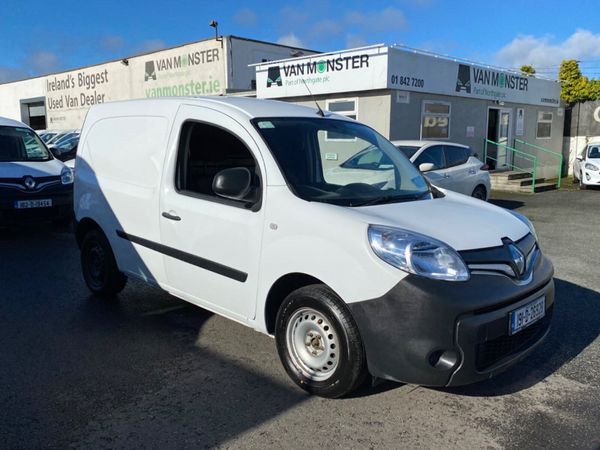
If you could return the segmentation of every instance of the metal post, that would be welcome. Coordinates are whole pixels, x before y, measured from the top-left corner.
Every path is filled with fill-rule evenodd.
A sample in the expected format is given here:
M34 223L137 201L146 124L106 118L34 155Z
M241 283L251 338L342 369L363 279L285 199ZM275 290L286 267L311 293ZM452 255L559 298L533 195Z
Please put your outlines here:
M535 185L537 173L537 157L534 157L533 164L533 169L532 188L532 193L535 193Z
M483 159L484 164L487 164L487 150L488 142L487 138L485 139L484 140L484 161Z
M564 157L561 152L560 163L559 162L558 176L557 189L560 189L561 183L562 170L563 160Z

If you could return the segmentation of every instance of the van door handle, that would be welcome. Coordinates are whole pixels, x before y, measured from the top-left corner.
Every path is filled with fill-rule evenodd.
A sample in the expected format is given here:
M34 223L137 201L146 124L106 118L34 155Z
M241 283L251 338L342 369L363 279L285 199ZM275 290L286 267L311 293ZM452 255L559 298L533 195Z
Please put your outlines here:
M446 178L450 178L451 177L448 173L444 173L443 177Z
M181 217L177 216L178 215L171 214L168 212L162 212L162 216L170 220L179 221L181 220Z

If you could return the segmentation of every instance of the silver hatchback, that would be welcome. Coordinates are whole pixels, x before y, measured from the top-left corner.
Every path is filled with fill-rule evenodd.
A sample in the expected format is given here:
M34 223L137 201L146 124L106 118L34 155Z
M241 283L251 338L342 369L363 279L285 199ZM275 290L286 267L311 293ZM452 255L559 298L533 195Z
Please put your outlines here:
M402 151L427 178L433 185L486 201L489 197L491 189L490 175L484 163L480 161L468 146L456 143L420 140L397 140L392 142L398 149Z

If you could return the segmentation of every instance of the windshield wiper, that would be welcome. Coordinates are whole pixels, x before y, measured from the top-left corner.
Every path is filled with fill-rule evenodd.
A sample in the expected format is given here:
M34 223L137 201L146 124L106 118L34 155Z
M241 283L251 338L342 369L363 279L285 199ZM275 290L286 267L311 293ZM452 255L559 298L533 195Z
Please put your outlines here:
M430 193L430 191L426 191L418 194L396 195L387 195L380 197L378 197L361 202L353 202L349 205L354 207L359 206L368 206L377 205L395 202L412 201L421 199Z

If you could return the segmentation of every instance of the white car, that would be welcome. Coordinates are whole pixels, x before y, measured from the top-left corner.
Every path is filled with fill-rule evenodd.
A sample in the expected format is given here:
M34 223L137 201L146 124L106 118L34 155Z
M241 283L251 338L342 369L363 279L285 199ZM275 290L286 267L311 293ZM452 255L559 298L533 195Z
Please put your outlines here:
M423 172L429 181L436 186L486 201L489 197L491 188L490 175L484 163L475 156L469 147L461 144L436 141L424 141L399 140L391 142L397 147Z
M587 145L582 154L578 155L573 163L573 174L574 180L579 182L580 189L584 189L588 186L600 186L600 141L592 141Z
M61 224L70 222L72 216L73 172L51 154L37 134L25 124L14 120L0 117L0 226L37 222L41 220L50 220Z
M367 376L433 386L453 386L484 380L516 363L542 341L550 327L554 298L553 267L538 246L534 228L524 216L466 196L431 187L412 163L375 130L348 118L289 103L240 97L185 97L114 102L92 106L85 119L76 159L75 186L76 239L80 247L83 277L93 294L112 297L125 287L128 276L151 283L180 298L274 337L283 366L297 387L325 397L340 397L358 387ZM373 182L371 172L347 182L339 174L329 180L324 168L337 154L371 146L386 156L386 163L375 168L386 175ZM329 138L344 135L344 141Z

